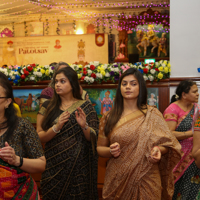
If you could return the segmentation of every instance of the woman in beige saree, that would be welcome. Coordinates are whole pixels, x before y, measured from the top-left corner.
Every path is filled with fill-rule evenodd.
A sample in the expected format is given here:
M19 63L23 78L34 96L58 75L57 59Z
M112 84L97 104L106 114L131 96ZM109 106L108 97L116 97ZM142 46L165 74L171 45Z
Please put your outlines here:
M173 194L174 184L172 171L174 167L181 158L180 151L181 147L177 140L171 133L161 114L156 108L146 105L147 97L147 91L145 82L141 73L137 70L133 68L130 68L121 76L118 87L113 109L102 117L100 124L97 150L100 156L110 158L107 164L106 172L103 190L103 199L108 200L159 200L163 199L170 200Z

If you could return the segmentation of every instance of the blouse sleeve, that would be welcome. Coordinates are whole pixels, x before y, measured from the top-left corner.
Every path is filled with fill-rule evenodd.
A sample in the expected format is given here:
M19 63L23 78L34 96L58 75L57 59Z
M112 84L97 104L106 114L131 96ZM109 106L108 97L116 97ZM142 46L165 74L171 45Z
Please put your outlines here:
M100 121L99 128L99 134L98 139L97 146L106 146L108 147L110 145L109 138L105 136L104 127L105 129L107 114L109 113L107 113L103 115Z
M50 101L48 100L44 102L38 112L38 114L44 115L46 111L48 105Z
M165 121L173 121L178 122L178 113L177 109L176 109L174 104L171 104L164 112L163 114Z
M37 133L35 129L31 123L28 120L24 119L18 124L22 127L20 127L22 133L22 137L23 155L24 153L27 158L33 158L31 159L42 157L40 156L44 156L44 153L41 142Z

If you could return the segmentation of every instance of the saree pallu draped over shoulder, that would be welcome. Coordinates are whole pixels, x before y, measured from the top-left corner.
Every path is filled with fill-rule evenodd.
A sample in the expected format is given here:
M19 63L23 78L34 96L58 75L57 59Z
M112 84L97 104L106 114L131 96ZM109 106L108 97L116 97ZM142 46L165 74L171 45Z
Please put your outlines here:
M45 171L42 175L41 188L44 200L98 200L97 183L97 166L98 160L96 148L96 144L98 133L98 129L99 121L96 112L90 102L84 100L80 100L72 105L68 110L70 117L68 122L66 122L60 132L55 137L45 144L45 152L46 162L47 162ZM89 126L90 130L91 142L87 141L81 128L76 120L75 113L78 106L83 110L86 115L86 120ZM42 107L39 113L45 112L45 108ZM57 116L54 121L54 125L57 121L59 116Z
M177 164L173 170L175 183L182 177L184 173L188 168L194 161L194 159L192 156L193 141L193 137L192 137L179 141L182 147L182 157L178 164ZM195 106L193 106L193 107L187 115L180 123L176 129L175 131L182 132L188 131L191 130L192 126L193 119Z
M181 145L182 157L178 163L173 170L175 185L173 200L180 199L196 200L195 199L199 200L198 193L200 193L200 183L199 185L200 170L196 165L194 160L192 156L193 141L193 137L192 137L182 140L179 141ZM167 121L171 121L174 119L170 116L174 115L175 116L177 121L179 122L175 130L175 131L180 132L192 131L192 130L196 131L200 131L200 119L196 117L196 113L199 113L200 111L199 105L195 103L191 110L187 112L183 111L177 104L172 104L168 107L164 113L165 118Z
M10 165L4 161L0 158L0 200L37 200L39 199L37 186L35 182L29 174L14 166Z
M174 167L181 158L180 151L181 147L177 140L171 133L160 112L155 108L148 106L146 111L146 117L141 111L137 111L125 118L120 119L116 126L108 138L104 136L103 129L106 115L103 117L100 124L100 129L98 142L98 146L105 145L109 139L109 145L116 142L120 143L121 153L118 158L110 158L106 169L106 173L103 191L103 198L106 200L145 200L149 199L154 200L168 200L172 198L174 188L172 171ZM168 153L162 156L161 161L156 164L149 163L149 158L152 147L157 146L158 145L169 148Z

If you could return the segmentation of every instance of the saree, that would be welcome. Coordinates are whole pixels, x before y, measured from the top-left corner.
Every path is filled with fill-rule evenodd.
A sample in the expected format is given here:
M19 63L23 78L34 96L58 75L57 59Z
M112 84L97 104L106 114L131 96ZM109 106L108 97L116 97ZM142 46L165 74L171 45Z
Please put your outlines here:
M173 198L173 200L180 199L186 199L195 200L195 199L200 188L200 185L197 180L200 175L200 169L198 169L196 165L192 156L193 141L193 137L178 141L181 145L182 156L180 160L173 170L174 177L175 187ZM185 132L191 130L194 119L194 114L195 110L200 111L198 104L194 104L194 105L190 111L186 112L181 109L177 104L172 103L165 111L163 115L166 121L177 121L177 126L175 130L176 131L181 132ZM198 132L199 128L198 121L194 126L194 130Z
M71 107L67 109L70 114L69 122L66 122L58 134L57 134L48 142L45 145L46 168L42 175L41 184L41 189L44 200L98 200L97 183L97 170L98 160L96 148L96 144L98 133L98 129L99 121L96 112L90 102L85 100L81 100L74 103ZM89 126L90 130L91 141L87 141L81 128L79 124L77 123L75 113L78 106L83 110L86 115L86 120ZM38 113L45 114L46 109L43 105ZM54 124L50 124L50 127L57 122L59 116L55 116ZM60 110L60 114L64 111Z
M103 116L100 123L100 129L98 141L98 146L109 146L117 141L120 145L121 153L118 158L111 157L107 163L106 172L103 190L103 199L108 200L146 200L147 198L153 200L168 200L172 198L174 186L172 170L179 160L181 156L180 151L181 147L177 140L171 133L160 112L155 108L147 105L146 116L139 110L125 117L120 119L107 138L104 134L104 128L106 121L106 115ZM154 164L149 161L149 157L151 154L151 149L157 145L169 148L168 149L168 153L163 154L159 163Z
M0 158L0 200L20 200L24 199L25 200L38 200L38 191L37 186L35 182L30 175L30 174L25 172L19 168L9 164Z

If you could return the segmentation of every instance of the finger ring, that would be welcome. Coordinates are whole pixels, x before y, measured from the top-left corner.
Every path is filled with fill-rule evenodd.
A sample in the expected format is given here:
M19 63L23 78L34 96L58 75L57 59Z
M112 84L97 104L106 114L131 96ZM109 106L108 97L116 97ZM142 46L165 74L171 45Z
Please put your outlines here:
M111 155L112 153L110 148L110 150Z

